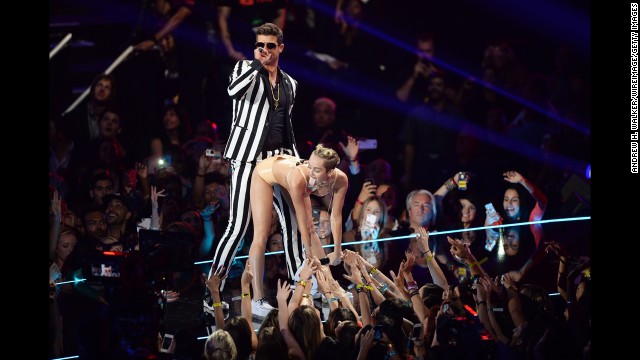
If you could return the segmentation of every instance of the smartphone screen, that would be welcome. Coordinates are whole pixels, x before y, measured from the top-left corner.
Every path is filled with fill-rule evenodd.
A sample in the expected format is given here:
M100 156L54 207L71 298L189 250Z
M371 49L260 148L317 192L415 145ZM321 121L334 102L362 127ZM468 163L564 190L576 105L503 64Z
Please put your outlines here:
M376 222L376 216L373 214L367 214L365 222L371 227L374 227Z
M413 340L417 339L420 337L422 328L422 324L418 323L416 324L415 324L412 331L411 338Z
M163 352L167 352L173 340L173 335L169 334L165 334L162 341L161 350Z
M381 325L377 325L373 327L374 333L374 340L376 341L380 341L382 338L382 327Z

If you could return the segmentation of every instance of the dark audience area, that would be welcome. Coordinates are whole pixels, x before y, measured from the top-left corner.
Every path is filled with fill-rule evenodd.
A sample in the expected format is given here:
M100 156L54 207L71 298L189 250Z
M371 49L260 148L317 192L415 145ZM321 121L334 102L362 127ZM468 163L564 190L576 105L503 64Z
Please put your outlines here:
M301 359L306 360L591 359L591 109L590 10L588 1L520 1L256 0L51 0L49 4L49 275L50 281L49 358L113 359ZM297 266L294 278L283 251L300 232L290 234L282 221L290 221L274 202L263 270L247 266L255 231L250 220L228 267L212 263L239 211L235 185L240 169L229 145L235 127L246 127L245 139L252 136L253 120L239 125L239 114L254 111L240 107L230 85L243 67L260 67L256 28L270 22L282 30L278 68L295 82L295 102L280 95L279 81L268 94L275 119L285 119L275 138L286 142L287 120L290 115L297 157L308 163L320 147L334 150L340 159L334 171L346 174L348 185L341 212L341 234L336 234L332 207L313 191L309 196L314 239L319 238L329 258L337 237L343 246L338 261L309 257ZM257 317L252 277L263 273L263 300L270 311ZM287 115L279 103L293 108Z

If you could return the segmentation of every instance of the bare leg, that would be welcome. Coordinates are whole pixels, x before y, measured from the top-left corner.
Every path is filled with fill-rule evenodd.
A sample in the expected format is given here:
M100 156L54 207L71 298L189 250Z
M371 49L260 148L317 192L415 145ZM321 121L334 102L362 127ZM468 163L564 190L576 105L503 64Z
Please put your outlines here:
M258 175L258 171L253 171L250 192L250 197L251 211L253 220L254 232L253 240L249 252L249 261L252 267L254 275L252 281L253 295L252 300L258 300L264 297L263 283L265 255L267 241L271 225L271 220L273 197L273 188Z

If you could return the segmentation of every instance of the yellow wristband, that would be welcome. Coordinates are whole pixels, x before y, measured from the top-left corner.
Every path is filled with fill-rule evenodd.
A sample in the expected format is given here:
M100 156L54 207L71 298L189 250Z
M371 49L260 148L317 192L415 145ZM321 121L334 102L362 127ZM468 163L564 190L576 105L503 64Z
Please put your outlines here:
M303 280L301 280L297 282L297 284L302 286L305 287L306 287L307 282Z
M222 303L220 302L214 302L213 305L214 309L216 307L222 307Z
M302 294L303 298L309 298L309 295L305 293Z
M434 255L433 254L425 258L425 261L428 262L434 258Z
M245 298L250 297L250 294L248 293L243 293L241 296L241 298Z

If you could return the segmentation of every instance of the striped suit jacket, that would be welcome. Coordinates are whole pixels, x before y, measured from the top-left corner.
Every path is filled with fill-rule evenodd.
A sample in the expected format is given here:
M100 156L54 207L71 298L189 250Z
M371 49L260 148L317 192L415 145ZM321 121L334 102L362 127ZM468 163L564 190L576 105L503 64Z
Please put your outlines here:
M263 67L258 60L242 60L237 62L230 77L230 84L227 89L229 96L233 99L232 126L224 153L224 158L246 162L253 162L261 158L262 147L268 134L270 116L273 109L269 105L268 96L272 96L268 77L258 72ZM286 92L286 108L284 124L285 128L283 136L283 147L290 151L290 155L299 156L296 146L292 125L291 118L297 87L297 81L280 69L283 87Z

